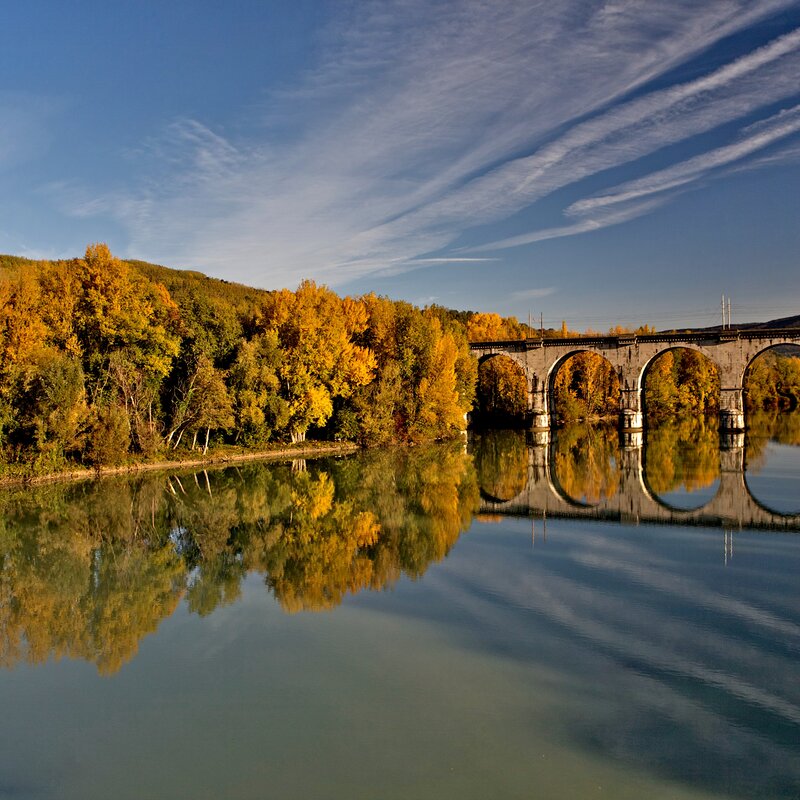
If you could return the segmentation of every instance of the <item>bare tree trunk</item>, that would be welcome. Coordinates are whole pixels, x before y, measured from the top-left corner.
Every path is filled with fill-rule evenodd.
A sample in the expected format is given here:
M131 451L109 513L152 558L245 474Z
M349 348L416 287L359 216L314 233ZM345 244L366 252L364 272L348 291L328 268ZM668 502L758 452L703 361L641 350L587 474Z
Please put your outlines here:
M185 429L181 430L175 443L172 450L177 449L177 448L180 443L182 437Z
M191 449L193 451L195 450L196 446L198 431L195 431L194 434Z
M207 428L206 432L205 443L203 451L204 456L207 452L210 432L210 428Z

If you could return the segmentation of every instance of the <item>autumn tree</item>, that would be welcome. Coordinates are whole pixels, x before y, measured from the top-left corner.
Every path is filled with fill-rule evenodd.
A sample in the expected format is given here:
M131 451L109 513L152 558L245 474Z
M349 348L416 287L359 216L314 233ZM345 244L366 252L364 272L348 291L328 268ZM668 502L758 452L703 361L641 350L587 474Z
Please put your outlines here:
M178 310L165 287L147 280L123 262L112 256L106 244L88 246L85 258L74 263L78 294L73 315L73 330L81 351L87 378L87 389L93 404L119 404L128 416L132 442L139 451L149 453L157 446L159 409L157 405L162 383L172 369L173 361L179 351Z
M745 377L745 395L748 411L754 411L760 409L792 409L797 407L800 400L800 357L773 351L769 351L756 358L750 366Z
M295 293L284 291L273 294L265 304L264 327L276 334L282 354L279 370L282 393L288 404L289 432L293 441L303 441L309 426L323 426L333 413L335 398L347 398L359 387L369 383L374 373L375 359L368 349L357 344L356 340L366 327L367 315L363 302L349 298L340 298L328 289L309 281L301 284Z
M228 429L234 424L233 405L226 386L223 373L214 366L207 356L200 355L194 367L179 389L175 399L172 426L167 436L167 442L176 450L185 432L193 435L192 450L196 446L197 434L205 428L205 438L203 453L207 452L211 430Z
M312 428L317 435L358 440L365 444L445 438L461 430L476 393L477 367L468 345L465 324L478 315L435 307L423 309L377 297L343 298L309 281L295 291L265 292L151 264L123 261L113 256L105 244L88 246L84 258L54 263L5 258L0 265L0 445L6 460L37 464L40 471L52 470L64 456L96 466L157 455L166 443L173 447L204 434L206 445L214 431L222 431L226 440L256 447L284 436L300 442ZM500 321L509 336L519 335L519 324L512 318Z
M589 419L610 415L617 412L619 399L619 381L611 363L596 353L585 351L576 354L563 363L558 369L554 383L555 410L560 420Z
M470 341L474 342L481 341L496 341L520 339L530 335L530 331L514 317L502 317L495 313L476 313L467 321L467 335Z
M504 421L523 420L527 411L527 381L520 367L507 357L497 356L484 362L479 369L478 394L478 409L482 418Z
M719 399L719 380L717 369L709 359L694 351L686 349L674 349L666 352L656 358L648 369L644 381L644 392L645 406L648 416L652 419L659 419L687 412L694 414L707 414L717 410Z

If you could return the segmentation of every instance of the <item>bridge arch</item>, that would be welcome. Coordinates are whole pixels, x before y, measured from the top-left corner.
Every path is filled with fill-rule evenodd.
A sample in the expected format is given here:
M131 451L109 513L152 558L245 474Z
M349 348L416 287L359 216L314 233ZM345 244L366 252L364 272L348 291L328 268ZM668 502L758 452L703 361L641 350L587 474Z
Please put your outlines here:
M528 371L523 359L502 352L489 354L479 360L478 367L477 400L477 410L479 418L497 423L502 427L517 427L525 423L531 404Z
M552 474L552 481L557 491L566 501L588 507L595 506L612 497L619 491L622 470L619 437L615 429L608 426L594 426L587 424L574 424L559 430L552 441L549 462Z
M672 502L664 497L665 491L654 488L649 478L648 471L646 465L642 476L643 486L649 500L672 514L679 520L682 516L688 517L701 512L712 503L719 493L721 483L719 473L708 485L713 490L709 492L702 492L706 487L700 487L701 494L697 503L684 505L676 502ZM687 490L690 494L692 490Z
M569 351L553 362L548 371L546 379L551 418L555 417L558 422L564 422L568 416L573 419L588 418L617 412L619 405L619 378L615 364L603 351L593 348L581 348ZM566 373L566 369L572 361L578 372Z
M494 358L499 357L504 357L510 359L521 368L523 372L527 372L527 363L523 352L522 353L511 350L506 351L502 350L495 350L490 352L481 354L478 359L478 366L484 364Z
M566 490L559 478L557 469L554 464L552 470L548 476L549 489L568 507L578 509L592 509L600 506L600 501L596 502L590 502L574 497L570 492Z
M800 344L782 344L771 344L752 353L743 371L742 382L749 412L766 407L796 409L800 400L800 392L786 394L780 392L780 376L777 363L771 371L768 360L770 355L784 355L785 350L788 357L799 359L796 363L800 367ZM798 381L800 384L800 370L798 370ZM774 389L773 393L769 395L769 389Z
M495 429L475 433L471 442L471 449L481 496L496 503L508 502L522 494L531 478L530 450L524 433L520 431Z
M748 471L746 470L743 476L744 485L753 504L766 513L775 516L796 516L800 517L800 501L796 502L796 507L786 510L774 507L768 502L763 501L759 496L760 493L758 489L754 490L751 484L751 478L748 478Z
M703 356L714 365L718 372L721 372L723 368L718 358L710 348L690 342L681 342L667 347L659 348L657 351L647 355L641 362L638 380L638 388L641 390L645 388L645 381L648 373L652 368L657 360L668 353L672 353L678 351L689 351L698 353Z
M705 386L699 383L703 376L700 372L695 372L695 384L700 396L696 394L699 411L708 410L709 399L713 398L714 404L718 403L720 398L723 367L707 348L690 344L679 344L674 346L662 349L645 360L641 367L637 382L637 388L640 394L643 415L651 417L660 413L663 417L675 410L662 407L669 402L676 403L681 402L679 397L659 396L656 392L657 386L656 381L658 368L670 357L674 359L680 354L686 353L699 355L705 364L711 366L712 372L705 376ZM662 375L662 389L668 388L674 377ZM686 382L681 383L676 381L675 387L678 391Z

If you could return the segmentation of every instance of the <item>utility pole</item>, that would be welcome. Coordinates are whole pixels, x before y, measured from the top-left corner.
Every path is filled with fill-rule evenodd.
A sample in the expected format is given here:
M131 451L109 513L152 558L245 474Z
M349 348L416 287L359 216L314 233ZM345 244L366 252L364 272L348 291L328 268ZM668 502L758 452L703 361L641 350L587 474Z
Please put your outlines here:
M543 333L543 312L540 312L540 338L542 339L544 338Z
M731 309L731 299L729 295L728 300L728 328L732 328Z
M528 337L526 338L533 338L532 335L532 316L531 311L529 308L528 317Z
M722 294L721 301L721 311L722 315L721 320L722 318L721 328L725 330L725 296L726 295Z

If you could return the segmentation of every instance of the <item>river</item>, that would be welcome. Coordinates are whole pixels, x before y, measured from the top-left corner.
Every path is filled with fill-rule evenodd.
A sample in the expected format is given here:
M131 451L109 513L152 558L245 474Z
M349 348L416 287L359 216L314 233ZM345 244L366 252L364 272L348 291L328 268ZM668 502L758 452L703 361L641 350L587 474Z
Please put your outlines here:
M331 798L798 798L800 791L800 415L754 418L746 441L722 441L712 424L689 419L650 430L642 448L623 447L614 430L572 425L538 445L517 431L473 434L467 442L365 452L345 457L138 476L0 492L0 798Z

